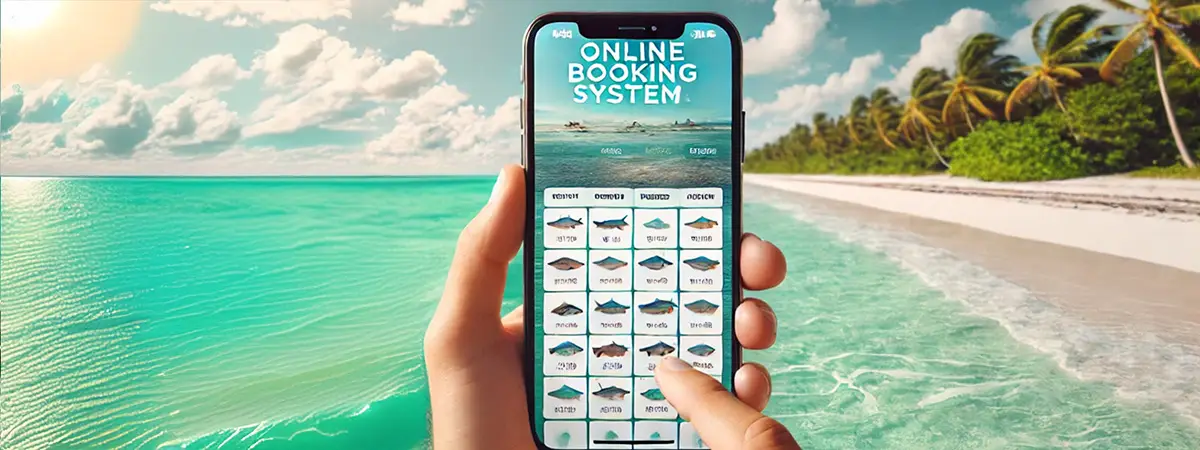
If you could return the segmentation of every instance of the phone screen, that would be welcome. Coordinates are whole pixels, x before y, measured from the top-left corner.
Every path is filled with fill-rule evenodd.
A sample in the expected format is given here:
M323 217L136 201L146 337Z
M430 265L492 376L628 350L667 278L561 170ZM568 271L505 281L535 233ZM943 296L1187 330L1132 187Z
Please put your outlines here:
M734 188L740 182L734 116L735 75L733 42L725 29L715 23L687 23L681 36L674 40L590 39L581 36L576 22L557 22L539 28L532 37L532 109L530 165L533 183L532 285L533 323L532 413L536 436L549 448L631 448L706 448L691 425L682 421L657 388L652 371L665 354L678 357L730 387L737 353L732 336L732 314L739 289L734 275L740 194Z

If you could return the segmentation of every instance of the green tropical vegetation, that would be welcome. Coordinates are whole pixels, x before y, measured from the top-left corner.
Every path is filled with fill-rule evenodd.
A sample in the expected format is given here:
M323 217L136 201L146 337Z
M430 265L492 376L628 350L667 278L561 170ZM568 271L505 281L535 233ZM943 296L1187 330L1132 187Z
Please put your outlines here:
M1137 19L1126 25L1097 25L1104 12L1082 4L1040 17L1032 26L1031 37L1038 61L1024 61L1004 53L1005 39L985 32L962 41L951 72L928 67L918 71L903 100L885 86L853 99L845 116L816 113L810 123L796 124L788 133L748 154L745 167L748 172L866 174L919 174L940 172L992 181L1034 181L1130 172L1135 176L1198 178L1193 151L1200 147L1200 26L1200 0L1148 0L1144 9L1122 0L1102 0L1110 6Z

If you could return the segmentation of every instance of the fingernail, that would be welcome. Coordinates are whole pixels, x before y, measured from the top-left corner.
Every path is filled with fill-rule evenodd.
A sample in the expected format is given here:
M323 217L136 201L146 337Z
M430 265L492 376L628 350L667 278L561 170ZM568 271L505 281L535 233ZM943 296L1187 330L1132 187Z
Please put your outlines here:
M659 367L663 367L665 370L672 371L682 371L691 370L691 366L687 363L678 358L667 356L662 358Z
M502 170L499 174L495 183L489 199L488 203L494 202L499 195L501 191L504 184L506 171Z

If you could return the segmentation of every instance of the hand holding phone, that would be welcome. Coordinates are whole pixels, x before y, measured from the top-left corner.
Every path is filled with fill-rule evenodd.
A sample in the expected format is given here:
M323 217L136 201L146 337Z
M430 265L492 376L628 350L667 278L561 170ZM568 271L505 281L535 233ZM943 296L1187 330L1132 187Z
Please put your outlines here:
M434 448L471 449L536 449L527 409L522 367L526 360L522 356L524 333L523 308L519 307L502 318L500 312L508 266L520 247L524 230L518 225L526 210L524 174L519 166L505 167L487 205L461 234L442 298L424 338L424 355L430 394L432 442ZM722 436L748 436L736 428L746 423L757 428L769 423L750 413L763 410L770 394L770 381L763 367L746 363L733 376L740 402L750 409L728 408L728 392L719 392L689 383L663 382L663 393L671 402L692 401L679 407L681 413L697 422L699 433L714 445L723 445ZM748 233L740 241L743 286L750 290L764 290L778 285L784 278L786 263L780 250ZM735 312L734 329L739 341L745 348L764 349L774 342L775 318L769 307L759 300L746 298ZM703 426L707 418L729 426ZM682 387L682 397L670 388L677 385ZM693 409L709 414L692 418ZM691 369L677 374L686 379ZM799 448L793 444L777 448ZM701 379L714 380L703 373Z

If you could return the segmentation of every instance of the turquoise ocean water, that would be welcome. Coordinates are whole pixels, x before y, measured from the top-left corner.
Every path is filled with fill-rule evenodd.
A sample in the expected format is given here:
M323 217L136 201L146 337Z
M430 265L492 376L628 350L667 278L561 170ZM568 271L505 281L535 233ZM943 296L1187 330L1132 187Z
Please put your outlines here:
M425 447L428 403L420 352L423 329L436 304L457 233L487 198L492 178L292 179L2 179L0 191L0 449L127 448L404 449ZM985 274L968 270L944 274L954 264L934 257L938 268L918 267L923 255L937 255L936 249L919 249L902 263L888 252L900 245L866 234L850 240L840 229L796 206L769 207L750 198L745 213L746 228L777 244L790 256L789 278L782 288L760 295L772 303L780 318L780 339L773 350L746 354L773 370L775 396L769 409L810 448L1196 448L1200 430L1168 402L1146 401L1109 385L1087 381L1058 358L1014 337L1013 327L944 292L1002 293ZM1128 373L1149 391L1172 374L1145 369ZM512 270L505 300L510 308L520 301L520 270ZM1060 324L1022 316L1023 330ZM952 290L937 282L940 274L956 280Z

